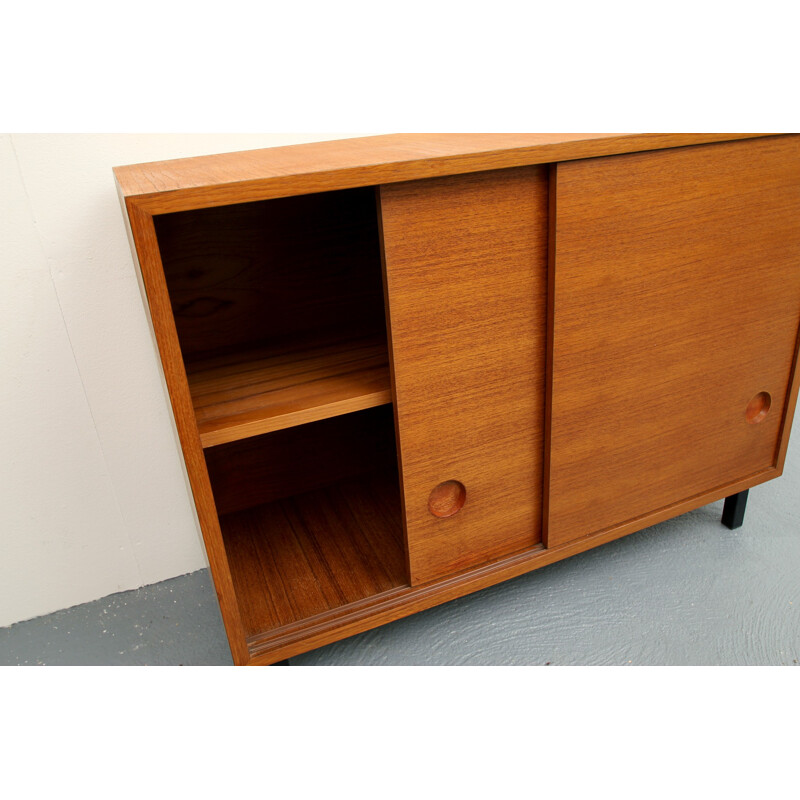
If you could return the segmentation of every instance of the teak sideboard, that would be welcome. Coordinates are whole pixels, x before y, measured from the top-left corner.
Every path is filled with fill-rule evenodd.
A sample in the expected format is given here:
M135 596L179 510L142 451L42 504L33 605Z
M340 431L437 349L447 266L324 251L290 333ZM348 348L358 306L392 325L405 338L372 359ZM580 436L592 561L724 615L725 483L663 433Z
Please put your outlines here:
M270 664L508 579L724 497L727 526L741 525L747 489L782 474L798 386L798 328L800 324L800 136L791 134L421 134L376 136L115 168L115 172L234 663Z

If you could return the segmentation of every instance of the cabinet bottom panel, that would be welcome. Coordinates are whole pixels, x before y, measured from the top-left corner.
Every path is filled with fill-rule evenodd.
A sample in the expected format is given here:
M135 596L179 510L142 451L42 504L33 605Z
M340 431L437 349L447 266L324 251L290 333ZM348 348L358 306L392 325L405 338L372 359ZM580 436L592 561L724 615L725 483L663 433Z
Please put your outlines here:
M222 516L220 522L245 634L250 637L277 630L407 584L397 473L390 471L343 481L327 487Z

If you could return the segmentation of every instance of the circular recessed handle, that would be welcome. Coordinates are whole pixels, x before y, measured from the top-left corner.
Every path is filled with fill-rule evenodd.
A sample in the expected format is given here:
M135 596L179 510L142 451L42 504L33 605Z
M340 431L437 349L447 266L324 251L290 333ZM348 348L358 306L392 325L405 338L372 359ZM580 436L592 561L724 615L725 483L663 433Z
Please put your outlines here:
M464 505L466 498L466 489L461 482L454 480L448 480L439 484L431 491L428 502L428 507L431 514L440 518L450 517L457 513Z
M771 406L771 397L768 392L762 391L755 395L749 402L745 412L745 417L748 423L755 424L762 422L766 418Z

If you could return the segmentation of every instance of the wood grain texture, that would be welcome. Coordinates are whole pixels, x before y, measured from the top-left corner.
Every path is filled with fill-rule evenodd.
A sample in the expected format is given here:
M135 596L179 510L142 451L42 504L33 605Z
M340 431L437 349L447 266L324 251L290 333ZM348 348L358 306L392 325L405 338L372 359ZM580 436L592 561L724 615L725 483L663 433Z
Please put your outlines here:
M236 353L262 344L280 349L288 343L309 339L334 341L362 336L386 336L379 237L375 193L373 189L359 189L166 215L156 218L156 231L183 357L187 363L226 353Z
M326 191L530 165L761 136L766 134L742 133L645 133L619 134L597 133L426 133L420 134L391 134L124 166L114 169L124 197L135 197L139 207L152 215Z
M221 515L231 513L328 486L339 481L374 472L387 472L397 467L394 431L394 416L391 406L384 406L303 425L206 449L205 456L217 511Z
M209 447L268 432L386 404L392 402L386 340L382 338L319 344L301 349L279 350L264 348L221 356L190 365L188 379L202 445Z
M127 215L135 248L134 255L140 274L153 332L159 351L163 373L171 404L176 428L216 590L234 662L238 664L248 663L249 655L229 568L195 417L160 257L159 249L152 217L133 204L127 204Z
M694 495L776 467L800 320L800 139L786 137L631 155L558 165L555 209L552 405L549 442L547 545L551 547L629 522ZM760 424L748 424L745 414L751 398L764 390L772 396L771 411Z
M399 496L396 471L340 482L330 487L221 517L221 524L246 633L252 636L282 628L383 593L406 584Z
M412 585L419 584L535 545L540 542L547 250L547 172L538 166L387 186L381 188L381 209L390 323L394 391ZM460 481L466 489L466 502L456 515L440 519L429 512L429 494L442 481Z

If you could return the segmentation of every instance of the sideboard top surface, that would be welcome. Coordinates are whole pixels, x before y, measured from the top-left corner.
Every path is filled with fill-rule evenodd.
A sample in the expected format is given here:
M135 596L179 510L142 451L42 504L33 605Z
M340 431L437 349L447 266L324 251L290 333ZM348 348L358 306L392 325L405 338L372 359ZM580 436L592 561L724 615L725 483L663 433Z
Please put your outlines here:
M756 133L429 133L421 134L393 134L302 144L117 167L114 171L122 198L146 213L157 214L357 187L489 170L773 135Z

